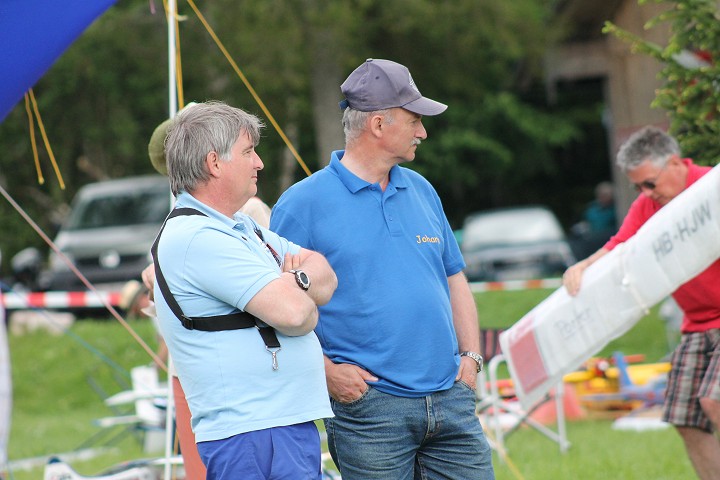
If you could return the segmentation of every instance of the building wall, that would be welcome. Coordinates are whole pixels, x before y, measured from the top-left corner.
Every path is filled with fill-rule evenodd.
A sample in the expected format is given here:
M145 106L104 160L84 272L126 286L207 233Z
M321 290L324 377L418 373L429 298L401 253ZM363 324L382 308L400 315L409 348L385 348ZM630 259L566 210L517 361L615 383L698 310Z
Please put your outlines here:
M656 92L662 83L658 76L662 66L658 61L644 54L631 52L631 46L609 34L606 39L608 58L607 91L606 96L609 105L610 117L608 126L610 143L609 149L613 170L613 177L616 188L616 203L618 207L619 218L623 218L630 204L638 194L631 188L624 174L615 166L614 157L620 145L636 130L650 124L666 129L669 125L667 111L650 107ZM639 6L636 0L628 0L623 3L612 20L616 25L649 41L662 45L666 45L670 35L669 26L662 24L649 30L643 29L646 23L668 7L661 4L649 3Z
M665 46L670 36L669 25L662 24L649 30L644 29L646 23L667 8L665 4L647 3L639 6L637 0L628 0L617 2L617 7L608 12L603 0L570 0L568 10L582 11L585 22L595 6L598 18L593 27L595 31L581 35L579 40L564 43L547 55L545 67L548 96L552 102L555 84L561 80L577 80L585 78L603 78L605 86L605 99L608 106L605 122L609 141L608 150L616 191L616 202L619 218L623 218L636 194L623 174L615 166L614 158L618 148L635 130L650 123L666 129L669 123L665 111L650 106L655 97L655 91L662 85L658 75L662 67L660 63L644 54L632 52L631 46L611 35L602 34L601 29L605 20L609 20L621 28L652 42ZM600 18L609 13L611 18Z

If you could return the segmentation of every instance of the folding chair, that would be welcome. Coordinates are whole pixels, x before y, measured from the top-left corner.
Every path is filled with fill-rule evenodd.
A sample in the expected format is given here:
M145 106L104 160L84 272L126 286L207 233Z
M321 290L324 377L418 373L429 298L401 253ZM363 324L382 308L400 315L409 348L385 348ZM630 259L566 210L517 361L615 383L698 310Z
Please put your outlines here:
M528 410L523 410L518 401L513 399L505 392L512 384L512 379L503 379L505 385L501 385L501 381L498 377L498 367L505 361L500 348L499 337L504 329L500 328L480 328L480 339L481 351L486 361L486 367L478 376L477 398L476 413L480 418L485 420L485 430L492 433L488 439L491 445L500 455L501 459L506 455L505 438L524 424L534 429L549 439L557 443L562 453L566 452L570 445L566 436L565 414L563 400L564 391L562 381L555 387L554 391ZM542 405L555 399L557 431L553 430L530 416Z
M133 367L130 372L132 383L132 389L121 392L105 399L105 404L112 408L122 405L129 404L134 405L134 413L109 417L105 417L95 420L96 424L104 430L119 426L125 426L124 433L140 433L145 452L158 449L156 444L164 437L165 429L165 409L158 404L165 401L167 394L167 385L160 385L157 371L153 365Z

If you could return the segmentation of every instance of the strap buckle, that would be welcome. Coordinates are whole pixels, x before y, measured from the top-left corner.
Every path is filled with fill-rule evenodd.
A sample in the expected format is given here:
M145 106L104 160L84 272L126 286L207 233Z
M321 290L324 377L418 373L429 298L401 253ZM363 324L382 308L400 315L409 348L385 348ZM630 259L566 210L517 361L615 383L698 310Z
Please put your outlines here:
M194 328L193 319L184 315L182 315L180 319L181 323L182 323L183 327L189 330L194 330Z
M272 356L272 371L276 371L280 368L279 367L277 359L277 354L281 349L281 347L273 348L266 346L266 351L268 351Z

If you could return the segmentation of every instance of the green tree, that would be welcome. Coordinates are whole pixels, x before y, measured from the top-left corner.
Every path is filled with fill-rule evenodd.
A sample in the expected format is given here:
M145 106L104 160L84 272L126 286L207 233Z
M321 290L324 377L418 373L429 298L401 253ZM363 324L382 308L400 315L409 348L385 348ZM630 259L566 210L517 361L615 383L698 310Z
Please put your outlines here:
M349 72L367 57L388 58L408 65L423 94L451 106L445 115L425 119L430 138L411 167L422 171L437 188L455 227L469 211L490 207L529 202L560 203L562 195L557 150L583 134L573 121L545 105L541 71L543 53L563 31L552 13L555 0L456 0L441 2L434 0L216 0L196 3L201 12L313 172L327 163L329 150L343 146L337 102L341 99L339 85ZM124 176L153 172L147 156L147 143L154 128L168 116L166 23L161 1L125 0L117 3L78 39L35 87L43 119L68 189L60 190L41 146L41 162L47 182L37 185L24 108L20 103L0 126L0 181L41 226L52 234L55 211L62 212L80 186L98 178ZM223 100L264 117L262 110L229 65L189 4L179 1L183 85L185 101ZM271 205L289 183L305 177L269 123L259 150L265 164L259 192ZM38 236L2 201L0 217L11 233L0 236L0 247L7 258L25 245L43 245ZM557 189L556 200L547 191Z
M720 14L716 0L652 0L658 3L668 3L668 10L647 22L646 29L654 28L661 23L669 23L672 34L667 45L663 46L645 40L618 27L607 21L604 31L632 44L634 50L652 56L664 64L659 76L664 80L664 85L658 90L652 106L666 110L670 120L670 131L678 140L684 153L702 164L716 164L720 155L720 47ZM640 5L649 0L639 0Z
M61 190L36 126L39 158L45 182L39 185L33 159L27 116L22 100L0 125L0 143L3 153L0 163L0 182L49 236L54 233L77 189L90 181L153 172L147 154L147 143L152 130L167 114L166 26L162 12L152 15L145 0L126 0L118 3L86 30L33 88L48 137L66 186ZM4 259L1 273L8 275L8 260L17 251L30 245L47 250L42 240L3 199L0 203L0 217L3 225L0 244Z

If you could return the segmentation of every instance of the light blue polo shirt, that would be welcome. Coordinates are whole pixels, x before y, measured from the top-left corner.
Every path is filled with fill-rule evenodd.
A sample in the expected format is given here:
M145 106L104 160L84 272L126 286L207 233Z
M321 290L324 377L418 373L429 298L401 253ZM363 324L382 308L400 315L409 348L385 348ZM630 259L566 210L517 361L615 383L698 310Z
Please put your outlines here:
M390 180L385 192L351 173L340 161L344 152L333 152L330 165L288 189L274 206L271 217L271 229L295 243L324 254L337 274L339 285L330 302L320 308L320 318L316 331L325 353L332 361L359 365L381 379L374 386L384 392L400 396L415 397L450 388L457 374L459 363L457 341L452 318L447 278L463 270L464 262L436 191L423 177L411 170L397 166L390 171Z
M167 305L156 282L154 294L161 333L167 344L190 407L193 429L197 442L223 439L237 434L279 426L291 425L332 416L325 381L322 352L315 333L294 337L277 334L282 349L277 355L279 367L275 372L272 368L272 356L267 350L256 328L215 332L207 332L185 329ZM168 221L158 246L159 264L169 286L184 314L191 317L221 315L244 309L249 300L270 282L278 278L281 271L271 253L254 232L257 225L245 214L236 214L233 220L206 206L187 193L181 192L175 206L195 208L209 216L179 216ZM258 227L282 260L286 252L297 253L300 248L266 229Z

